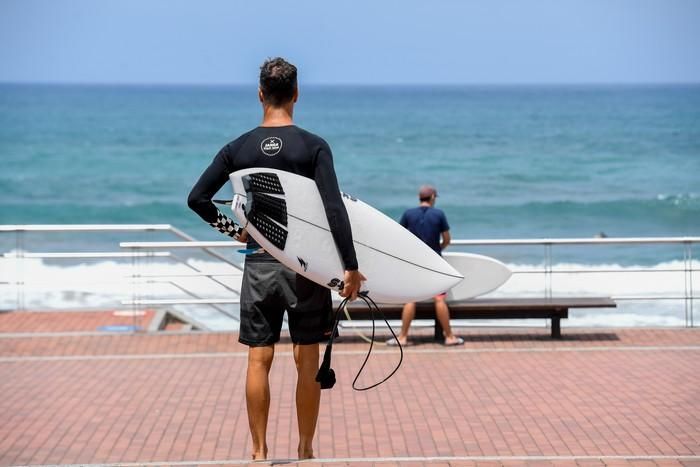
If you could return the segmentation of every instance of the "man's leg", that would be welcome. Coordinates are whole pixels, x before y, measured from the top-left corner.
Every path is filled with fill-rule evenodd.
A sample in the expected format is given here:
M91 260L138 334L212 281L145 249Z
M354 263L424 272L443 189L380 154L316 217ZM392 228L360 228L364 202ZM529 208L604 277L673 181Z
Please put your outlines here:
M300 459L306 459L313 458L313 439L316 427L319 410L321 389L319 383L314 380L319 368L319 343L304 345L294 344L294 354L298 375L296 393L296 402L299 436L298 455Z
M254 460L266 459L268 450L266 440L266 432L270 403L269 373L274 355L274 345L257 347L249 347L248 364L246 382L246 400L249 423L253 444L252 456Z
M445 295L439 295L434 298L435 304L436 316L442 328L445 339L445 344L449 344L455 342L457 339L452 332L450 324L450 318L449 309L445 301Z
M402 325L400 333L398 337L399 342L403 345L407 344L407 339L412 320L415 318L416 307L415 303L406 303L403 308L402 313Z

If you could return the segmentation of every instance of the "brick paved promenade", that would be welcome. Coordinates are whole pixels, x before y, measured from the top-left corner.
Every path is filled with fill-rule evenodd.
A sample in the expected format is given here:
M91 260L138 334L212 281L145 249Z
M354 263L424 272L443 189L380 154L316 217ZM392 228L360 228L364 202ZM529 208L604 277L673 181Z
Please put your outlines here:
M346 330L344 341L334 348L334 366L339 378L335 389L324 391L315 450L318 460L303 465L572 465L700 465L700 329L649 330L639 329L564 329L564 340L550 340L546 329L462 329L467 344L462 348L447 348L428 342L427 330L420 333L417 344L406 348L404 365L388 383L368 392L355 392L349 387L368 347ZM53 464L209 465L245 464L250 455L244 393L246 350L230 333L108 334L93 331L102 324L132 324L132 319L94 311L90 313L0 313L0 465ZM272 372L272 407L268 438L274 463L284 463L295 455L296 437L294 403L295 371L289 342L280 343ZM361 384L381 379L397 361L398 349L378 345Z

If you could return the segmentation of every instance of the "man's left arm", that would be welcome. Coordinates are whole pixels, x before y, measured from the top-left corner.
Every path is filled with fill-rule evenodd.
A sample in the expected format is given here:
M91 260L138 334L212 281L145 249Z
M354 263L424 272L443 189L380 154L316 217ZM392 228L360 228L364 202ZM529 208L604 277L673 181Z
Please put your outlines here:
M441 221L441 233L442 241L440 246L442 251L450 245L451 239L449 228L450 228L445 215L442 212Z
M320 149L316 157L314 179L322 199L326 215L332 235L339 250L345 270L358 270L358 265L352 237L352 232L348 215L342 199L333 165L332 155L329 148L325 147Z
M316 155L314 174L314 179L322 199L330 229L344 265L344 287L339 295L355 299L361 287L361 282L367 280L358 269L358 264L353 242L350 221L339 189L335 172L333 165L332 154L328 145L323 145Z
M451 238L449 230L448 230L441 232L442 241L440 245L441 250L443 250L448 247L451 241Z
M197 182L192 189L188 197L188 206L194 211L211 226L220 232L241 242L245 241L247 237L247 233L231 219L222 213L212 202L212 198L217 191L228 181L229 168L226 160L228 156L228 147L226 146L218 153L212 162L202 174Z

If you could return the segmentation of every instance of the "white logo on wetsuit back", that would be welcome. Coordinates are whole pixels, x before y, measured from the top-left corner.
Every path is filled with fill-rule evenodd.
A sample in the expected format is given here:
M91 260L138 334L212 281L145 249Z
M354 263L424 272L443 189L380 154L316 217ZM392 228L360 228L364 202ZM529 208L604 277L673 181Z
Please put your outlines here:
M264 154L268 156L275 156L281 151L282 147L282 140L277 137L269 137L264 139L261 143L261 149Z

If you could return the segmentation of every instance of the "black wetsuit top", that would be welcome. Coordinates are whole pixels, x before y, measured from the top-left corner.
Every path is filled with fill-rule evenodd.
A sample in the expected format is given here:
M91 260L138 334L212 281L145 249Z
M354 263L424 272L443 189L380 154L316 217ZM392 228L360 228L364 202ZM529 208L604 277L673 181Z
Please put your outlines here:
M279 127L258 127L242 135L222 148L194 186L188 198L188 205L207 222L214 223L221 214L211 200L218 191L229 179L229 174L238 170L255 167L272 168L287 171L313 179L318 187L324 206L331 231L346 270L356 270L358 267L349 220L336 179L330 147L323 139L294 125ZM249 259L269 260L269 255L250 255ZM260 247L252 239L248 244L249 249Z

